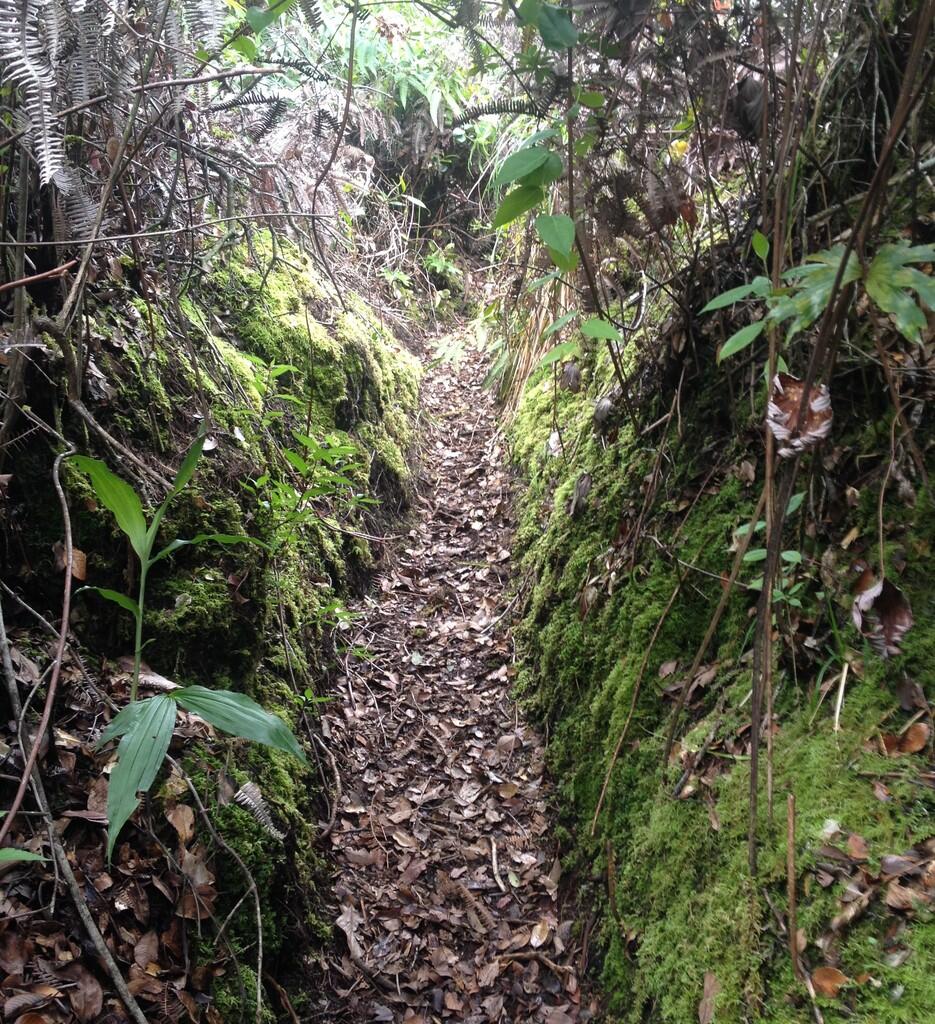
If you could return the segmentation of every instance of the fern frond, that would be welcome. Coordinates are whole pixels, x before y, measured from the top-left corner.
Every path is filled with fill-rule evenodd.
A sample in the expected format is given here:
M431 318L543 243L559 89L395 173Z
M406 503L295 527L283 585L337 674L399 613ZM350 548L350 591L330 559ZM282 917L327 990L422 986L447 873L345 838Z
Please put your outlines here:
M540 104L527 100L514 99L504 100L494 100L467 108L463 112L451 125L454 130L487 115L526 114L534 116L539 113Z
M67 166L57 172L54 178L54 184L60 195L61 207L64 218L64 229L61 234L61 239L66 242L70 240L89 236L92 230L97 211L79 171L75 167Z
M261 115L248 129L248 134L254 142L258 142L275 129L283 118L288 108L286 101L281 98L276 98Z
M245 808L271 836L281 842L285 840L285 833L278 830L275 826L267 804L257 784L253 782L248 782L242 786L234 796L234 801L239 805Z
M182 7L186 23L191 33L206 49L210 49L220 42L223 29L224 10L220 0L182 0Z
M22 104L30 121L29 140L35 150L40 172L40 184L48 184L65 162L62 136L53 124L55 76L41 32L40 21L41 8L37 0L0 0L0 70L4 81L19 89L22 97Z
M312 127L312 133L315 138L321 138L326 134L334 134L340 129L340 121L328 111L320 107L316 112L315 118Z
M299 6L310 29L314 30L321 26L322 19L319 4L319 0L299 0Z

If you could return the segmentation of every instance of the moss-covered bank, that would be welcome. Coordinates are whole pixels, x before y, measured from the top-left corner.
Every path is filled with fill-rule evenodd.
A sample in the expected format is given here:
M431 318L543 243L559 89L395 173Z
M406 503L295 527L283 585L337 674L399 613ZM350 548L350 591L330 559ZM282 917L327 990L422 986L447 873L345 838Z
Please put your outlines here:
M900 657L881 662L850 624L847 567L862 551L873 561L881 472L854 472L887 451L891 412L883 408L871 426L842 412L836 423L835 447L802 470L801 503L788 525L785 568L785 602L779 603L776 648L773 817L761 798L759 878L751 880L747 866L749 690L755 590L735 589L683 715L669 766L661 762L677 689L710 621L732 562L733 532L750 520L762 485L762 456L756 456L761 391L733 400L710 354L689 362L676 417L635 436L620 405L600 431L591 420L597 398L612 394L613 376L605 353L595 350L581 359L582 387L578 394L561 389L550 368L532 377L512 429L515 457L528 480L517 541L525 599L517 634L523 659L518 692L549 733L551 766L560 790L566 861L598 908L595 949L611 1020L684 1024L697 1020L707 983L716 1022L812 1020L814 1011L804 986L795 980L783 930L786 907L786 795L793 791L797 801L796 875L805 963L838 968L849 980L835 998L816 996L825 1021L916 1022L928 1019L935 1001L935 926L922 882L907 908L896 909L879 861L934 836L935 795L924 769L932 748L887 757L881 738L929 715L906 696L910 680L931 690L935 621L932 494L886 491L888 574L911 600L916 622ZM655 398L645 389L642 422L650 424L669 410L672 394ZM845 658L849 663L838 732L834 730L834 709ZM865 891L872 892L850 922L834 919ZM635 709L619 759L610 772L611 756L634 704ZM741 572L741 583L752 584L762 567L751 561ZM592 822L607 773L608 791L592 834Z
M147 601L145 659L152 669L179 682L242 690L287 720L298 736L306 736L334 656L332 634L342 595L361 581L373 558L364 537L405 506L411 485L407 464L418 385L417 365L358 294L346 293L341 302L327 292L314 266L299 250L258 234L187 292L145 302L126 279L114 280L88 297L89 374L86 402L100 425L164 476L170 476L203 422L209 438L193 483L171 506L160 535L168 540L212 533L248 535L263 545L202 545L181 550L154 569ZM219 738L186 746L180 757L223 840L241 859L258 885L266 968L285 985L327 933L317 891L323 868L315 848L317 822L328 816L322 781L330 782L330 769L319 770L312 752L306 770L288 755L252 744ZM218 948L209 923L203 921L196 951L221 1020L236 1020L251 1013L257 931L241 866L199 826L198 841L203 842L218 887L217 920L241 903ZM10 499L29 519L3 575L38 607L54 607L60 580L49 565L51 545L61 537L60 516L51 486L49 450L38 443L18 456ZM87 584L132 593L136 570L125 541L80 474L66 464L63 474L72 512L75 546L87 555ZM130 619L91 592L75 598L73 625L86 650L114 660L133 651ZM154 479L129 464L63 411L62 428L78 449L103 458L155 504L164 496ZM259 786L281 839L231 799L236 788L251 780ZM157 795L155 820L163 823L163 801L188 799L187 789L171 776ZM300 1013L304 997L297 991L291 1001Z

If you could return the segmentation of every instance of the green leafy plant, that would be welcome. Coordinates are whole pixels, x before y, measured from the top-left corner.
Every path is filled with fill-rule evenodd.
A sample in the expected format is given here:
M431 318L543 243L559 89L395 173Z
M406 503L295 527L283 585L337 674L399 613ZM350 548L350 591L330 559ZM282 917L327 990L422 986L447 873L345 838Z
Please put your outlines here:
M453 285L460 285L463 278L463 272L454 259L455 248L454 243L450 242L442 248L434 242L430 242L429 252L422 259L423 265L428 272L435 275Z
M2 848L0 851L0 864L19 862L42 862L46 859L40 855L33 852L15 848Z
M729 337L718 353L718 362L748 347L765 329L769 323L786 323L786 340L812 326L826 308L845 255L845 246L838 246L807 256L803 263L783 272L784 286L774 289L765 275L759 275L747 284L730 289L712 299L700 312L712 312L748 299L765 300L767 308L766 316L741 328ZM915 292L929 308L935 308L935 279L911 266L935 261L935 245L910 246L904 243L882 245L864 272L855 254L848 252L840 282L842 286L860 281L867 296L878 309L892 317L897 330L909 341L917 342L926 323L925 315L911 293ZM753 244L757 255L765 262L768 252L768 241L757 231Z
M226 545L254 541L244 536L221 534L201 534L191 539L176 539L154 553L159 529L169 504L192 479L206 439L203 432L188 451L168 494L147 525L140 498L132 487L99 460L77 455L73 461L77 468L87 475L98 500L112 513L120 529L127 537L140 563L137 600L105 588L88 587L133 614L135 625L134 664L129 704L116 715L101 735L99 745L119 738L116 764L111 773L107 798L109 858L120 830L139 805L139 792L148 793L164 761L180 705L226 733L281 749L304 761L305 756L297 740L284 722L242 694L213 690L197 685L183 687L143 700L137 699L142 650L147 577L153 566L182 547L212 541Z

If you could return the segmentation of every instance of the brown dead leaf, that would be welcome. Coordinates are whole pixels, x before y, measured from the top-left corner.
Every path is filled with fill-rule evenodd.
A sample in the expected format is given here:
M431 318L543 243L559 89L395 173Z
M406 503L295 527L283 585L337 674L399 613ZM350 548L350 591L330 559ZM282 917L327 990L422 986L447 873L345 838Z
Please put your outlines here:
M78 581L85 581L87 574L87 557L84 551L72 547L72 577ZM64 573L67 563L67 552L64 544L60 541L56 541L53 545L53 553L56 571Z
M886 886L885 901L888 906L895 910L913 910L930 901L929 897L925 894L908 886L902 885L899 881L893 880Z
M187 846L194 836L194 811L188 804L176 804L166 810L165 816L177 833L180 842L183 846Z
M927 746L931 730L929 724L922 722L916 722L905 731L900 738L898 748L900 753L909 754L919 753Z
M91 972L80 963L69 964L60 974L75 983L72 987L68 989L68 997L74 1013L82 1024L89 1024L99 1018L103 1005L103 990L100 984Z
M715 1017L716 999L721 990L721 985L713 972L707 971L704 976L703 994L698 1006L698 1014L699 1024L712 1024Z
M827 998L836 998L841 989L850 982L849 978L837 968L824 966L815 969L811 976L812 983L817 993Z
M860 835L852 832L848 837L846 845L848 854L856 860L865 860L869 857L869 852L866 840Z
M545 920L540 920L532 929L529 943L533 949L539 948L547 942L551 931L550 925Z
M141 969L146 970L152 964L158 960L159 940L157 933L154 931L149 931L141 937L134 947L134 960Z

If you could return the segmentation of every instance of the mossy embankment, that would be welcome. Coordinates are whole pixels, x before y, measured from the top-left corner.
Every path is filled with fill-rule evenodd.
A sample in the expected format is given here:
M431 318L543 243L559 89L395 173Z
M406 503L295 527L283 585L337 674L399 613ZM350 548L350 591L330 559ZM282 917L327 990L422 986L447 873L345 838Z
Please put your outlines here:
M171 505L159 535L165 541L205 534L245 535L261 543L224 546L208 543L181 550L154 569L146 603L144 659L152 669L176 681L246 692L307 738L336 653L332 639L344 595L361 585L374 558L367 537L405 507L411 488L407 463L418 391L418 363L395 339L362 297L349 291L340 302L300 250L260 234L219 260L195 287L146 301L123 275L91 290L87 304L87 407L102 426L161 475L170 476L204 423L208 439L193 482ZM263 950L266 969L284 985L327 936L317 891L324 868L315 849L318 820L327 819L331 770L312 746L307 769L279 751L220 736L174 748L222 838L256 881L263 917ZM257 939L252 900L241 865L198 824L197 837L217 884L216 921L240 904L217 949L210 921L203 920L195 954L221 1020L252 1013ZM61 595L49 552L63 530L51 483L49 450L38 437L19 455L10 500L32 510L18 533L19 548L8 552L8 578L38 608L52 608ZM75 546L87 556L87 585L133 593L136 564L109 514L66 460L62 474L71 509ZM130 618L90 591L75 596L73 626L90 664L105 679L119 657L133 652ZM68 419L67 409L58 422L78 449L101 458L124 475L153 506L165 496L152 476L123 461L97 434ZM164 808L189 799L185 784L172 774L154 789L153 828L165 830ZM256 782L276 824L272 832L231 797L245 782ZM293 1007L302 1013L303 993L292 992Z
M935 1002L935 923L923 897L899 908L880 872L880 857L902 853L935 835L935 797L926 765L931 749L887 757L883 740L929 715L907 696L911 681L931 691L935 620L932 494L889 486L881 509L886 531L887 574L907 595L916 617L899 657L881 661L850 623L849 564L876 554L878 501L890 444L892 410L879 403L883 382L849 379L831 443L803 466L784 540L783 597L777 604L772 816L760 797L758 877L752 880L747 865L751 659L759 552L744 565L681 719L669 765L662 765L666 740L680 683L711 620L731 567L736 531L751 520L764 479L760 431L765 388L735 371L732 391L702 339L692 352L664 357L668 365L638 397L641 425L635 432L618 397L599 428L592 417L597 399L613 394L614 376L603 348L580 357L581 391L562 390L560 371L541 370L530 380L511 430L515 458L527 480L517 539L521 596L519 695L548 733L550 766L559 787L566 865L595 909L588 945L614 1021L684 1024L698 1019L705 992L714 995L701 1020L811 1021L815 1009L794 975L783 929L787 907L786 800L791 791L797 800L795 866L805 964L837 967L849 980L835 998L815 996L826 1021L915 1022L927 1019ZM844 663L848 665L837 731L834 710ZM931 424L922 423L917 436L923 451L930 442ZM625 741L612 769L612 754L631 715ZM859 897L862 905L848 920L845 908Z

